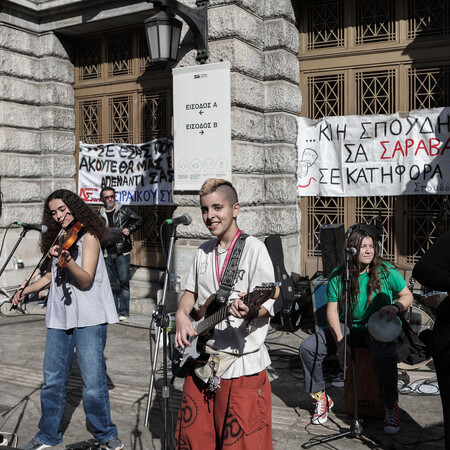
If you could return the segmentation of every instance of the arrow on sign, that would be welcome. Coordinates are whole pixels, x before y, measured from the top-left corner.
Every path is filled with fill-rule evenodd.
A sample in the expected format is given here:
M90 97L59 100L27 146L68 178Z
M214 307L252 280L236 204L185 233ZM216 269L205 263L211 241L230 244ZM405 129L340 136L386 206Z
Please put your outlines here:
M203 115L204 113L204 111L202 110L198 112L200 113L198 114Z
M199 132L202 136L204 133L204 131L202 130Z

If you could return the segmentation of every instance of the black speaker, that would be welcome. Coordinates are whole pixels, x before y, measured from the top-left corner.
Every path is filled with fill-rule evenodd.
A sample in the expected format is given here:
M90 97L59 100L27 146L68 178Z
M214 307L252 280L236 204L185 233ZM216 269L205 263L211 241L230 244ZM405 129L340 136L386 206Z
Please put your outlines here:
M322 258L323 276L328 277L333 269L343 263L342 256L345 243L345 233L344 224L331 224L329 225L323 225L320 229L319 236Z

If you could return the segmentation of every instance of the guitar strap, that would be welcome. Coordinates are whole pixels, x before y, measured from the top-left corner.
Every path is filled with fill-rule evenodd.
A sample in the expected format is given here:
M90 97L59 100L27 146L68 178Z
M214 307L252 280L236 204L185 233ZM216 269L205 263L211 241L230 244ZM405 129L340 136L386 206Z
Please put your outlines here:
M234 246L226 267L220 283L219 288L216 294L215 300L220 304L225 304L228 300L234 286L239 266L239 263L245 246L245 242L248 235L242 232Z

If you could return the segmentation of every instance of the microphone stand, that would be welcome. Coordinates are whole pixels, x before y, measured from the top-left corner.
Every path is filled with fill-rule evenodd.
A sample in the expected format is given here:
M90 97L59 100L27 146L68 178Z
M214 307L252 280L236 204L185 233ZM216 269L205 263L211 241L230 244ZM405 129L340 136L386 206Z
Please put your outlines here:
M356 352L352 338L350 335L350 343L352 366L353 401L354 414L349 430L347 431L331 435L319 440L311 440L303 444L301 448L307 448L345 437L355 438L356 437L360 438L363 432L362 421L358 418L357 405L357 401L356 366ZM344 381L346 378L347 348L347 324L349 324L351 329L353 324L352 315L352 308L350 298L350 286L349 263L350 253L346 251L344 278L345 311L344 330Z
M0 270L0 278L3 273L10 260L14 254L16 250L20 244L22 240L26 235L29 230L30 229L24 228L23 228L18 239L17 240L13 248L7 258L4 264ZM14 309L18 309L21 313L26 314L27 314L26 310L21 307L17 305L15 306L13 305L10 310Z
M29 230L25 228L23 228L18 239L15 244L15 245L8 256L4 264L0 270L0 276L2 275L7 265L14 254L19 245L26 234Z
M162 333L163 351L163 384L162 388L163 408L164 433L163 438L162 449L165 450L168 446L168 401L170 394L168 382L167 359L167 327L169 323L169 318L167 314L167 309L165 304L169 281L169 275L173 251L173 246L176 239L176 225L172 225L169 243L169 247L163 289L163 295L153 316L157 328L155 349L153 357L153 362L148 393L148 397L144 424L146 428L148 424L153 389L156 373L157 360L160 340Z

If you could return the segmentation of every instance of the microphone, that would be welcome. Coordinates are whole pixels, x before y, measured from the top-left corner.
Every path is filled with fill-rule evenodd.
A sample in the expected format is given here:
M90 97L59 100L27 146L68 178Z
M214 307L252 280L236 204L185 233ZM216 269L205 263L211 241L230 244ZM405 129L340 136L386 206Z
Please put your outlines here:
M357 254L357 249L354 247L346 247L345 250L345 252L350 254L354 256Z
M18 221L17 221L14 223L21 226L25 229L30 230L34 230L38 231L43 234L44 234L48 231L48 227L45 225L31 224L25 223Z
M186 213L179 216L171 219L167 219L165 222L170 225L176 226L181 224L186 226L190 224L192 221L192 217L187 213Z

